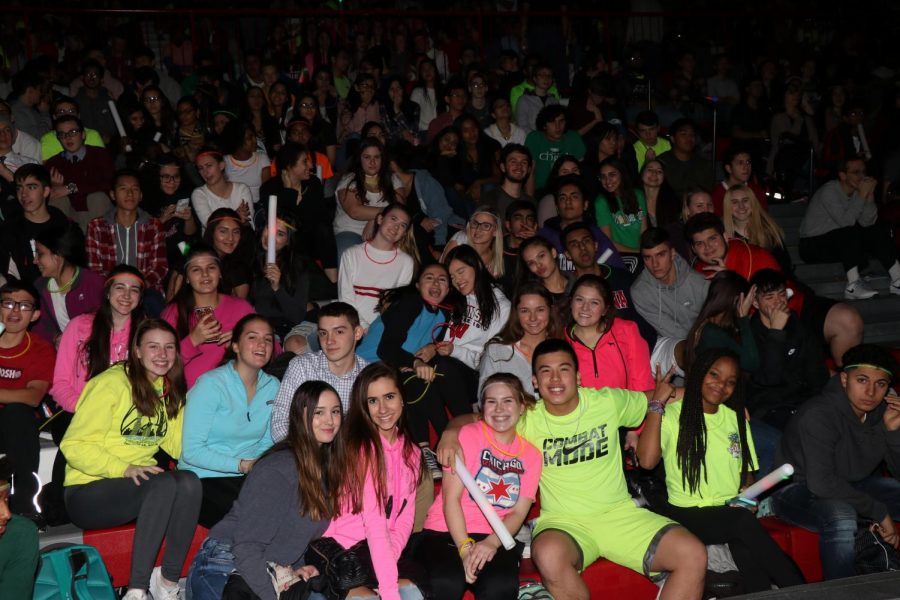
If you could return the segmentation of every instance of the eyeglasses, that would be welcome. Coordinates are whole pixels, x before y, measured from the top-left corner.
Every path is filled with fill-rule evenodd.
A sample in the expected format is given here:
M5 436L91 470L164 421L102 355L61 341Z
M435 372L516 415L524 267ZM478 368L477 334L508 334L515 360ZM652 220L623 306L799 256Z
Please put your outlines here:
M61 140L65 138L68 139L76 136L82 133L82 128L75 128L68 131L62 132L64 131L56 131L56 138Z
M156 103L160 101L160 97L156 96L148 96L143 99L143 103L147 104Z
M307 109L316 109L317 105L313 103L300 103L300 108Z
M473 219L469 223L474 229L486 232L492 231L496 226L496 224L492 222L483 222L477 221Z
M99 79L99 74L96 72L87 72L89 73L85 73L84 77L87 79Z
M65 115L73 115L78 112L73 108L68 109L58 109L52 114L56 118Z
M470 85L474 89L478 89L486 87L486 83L476 82L475 82Z
M32 302L28 301L2 300L0 303L1 308L12 311L18 308L22 312L31 312L35 310L36 304Z
M182 177L180 174L161 174L160 177L161 181L166 182L171 182L180 181Z

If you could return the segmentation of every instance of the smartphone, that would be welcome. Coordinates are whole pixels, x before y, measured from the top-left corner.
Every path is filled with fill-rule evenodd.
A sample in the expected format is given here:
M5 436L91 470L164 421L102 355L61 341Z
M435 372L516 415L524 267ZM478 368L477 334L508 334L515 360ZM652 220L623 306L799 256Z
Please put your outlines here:
M182 211L190 206L190 198L183 198L178 200L176 204L176 212Z
M213 308L208 306L203 307L196 307L194 310L194 314L198 322L202 321L206 316L213 313Z

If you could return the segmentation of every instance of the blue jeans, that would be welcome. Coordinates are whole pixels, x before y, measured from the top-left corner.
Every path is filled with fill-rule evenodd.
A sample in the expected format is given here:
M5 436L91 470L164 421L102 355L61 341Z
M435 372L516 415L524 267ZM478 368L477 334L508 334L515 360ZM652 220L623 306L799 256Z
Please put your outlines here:
M357 233L345 231L335 234L335 240L337 251L337 260L339 265L343 253L352 246L360 244L363 242L362 237Z
M819 547L824 579L835 579L857 575L854 563L854 542L859 516L854 508L846 501L821 498L812 493L804 483L793 483L776 492L772 497L773 510L777 516L793 524L819 533ZM871 476L863 480L850 485L856 489L886 504L890 515L896 520L900 517L900 480L878 476Z
M758 466L757 478L761 478L768 474L775 468L774 461L775 452L780 443L782 432L760 419L751 418L749 422L751 432L756 452Z
M423 600L424 597L416 585L407 585L399 588L399 592L401 600ZM345 600L358 600L380 598L377 594L372 596L366 596L348 595ZM316 592L312 592L307 600L326 600L326 598L323 594Z
M203 543L195 556L188 575L185 588L187 600L219 600L222 596L223 591L229 576L235 570L234 563L234 556L231 550L231 544L220 542L214 539L207 538Z

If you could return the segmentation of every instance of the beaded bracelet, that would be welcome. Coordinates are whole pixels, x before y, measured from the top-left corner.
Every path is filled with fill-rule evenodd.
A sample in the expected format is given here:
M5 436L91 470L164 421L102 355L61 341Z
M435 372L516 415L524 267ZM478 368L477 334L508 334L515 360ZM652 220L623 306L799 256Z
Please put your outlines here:
M660 401L656 400L648 401L648 412L653 412L664 416L665 410L665 402Z

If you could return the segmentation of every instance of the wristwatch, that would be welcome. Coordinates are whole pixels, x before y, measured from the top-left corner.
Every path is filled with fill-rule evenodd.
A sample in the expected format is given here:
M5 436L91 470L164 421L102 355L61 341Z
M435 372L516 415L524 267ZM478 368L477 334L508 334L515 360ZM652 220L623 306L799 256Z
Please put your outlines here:
M66 186L69 195L73 195L77 193L78 191L78 187L76 183L72 182L68 183Z

